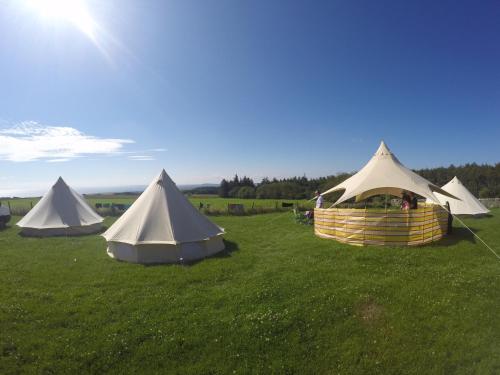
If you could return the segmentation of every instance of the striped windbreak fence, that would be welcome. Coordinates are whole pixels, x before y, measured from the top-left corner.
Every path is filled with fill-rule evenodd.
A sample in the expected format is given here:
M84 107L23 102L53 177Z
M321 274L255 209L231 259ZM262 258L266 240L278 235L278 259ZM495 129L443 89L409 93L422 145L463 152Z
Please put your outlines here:
M419 208L406 211L378 209L346 209L342 208L314 209L314 220L315 234L320 237L334 239L338 241L355 245L420 245L439 240L446 234L447 228L448 213L440 206L431 204L419 204Z

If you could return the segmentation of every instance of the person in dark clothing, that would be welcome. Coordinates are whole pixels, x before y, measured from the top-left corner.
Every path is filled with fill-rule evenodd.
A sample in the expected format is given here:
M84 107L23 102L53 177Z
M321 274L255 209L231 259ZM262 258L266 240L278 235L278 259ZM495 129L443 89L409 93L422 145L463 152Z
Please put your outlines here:
M411 192L409 193L410 205L410 209L417 209L418 207L418 200L416 196L413 192Z
M451 213L451 211L450 206L448 201L446 201L445 206L446 209L448 213L447 230L447 235L452 234L452 230L453 216Z

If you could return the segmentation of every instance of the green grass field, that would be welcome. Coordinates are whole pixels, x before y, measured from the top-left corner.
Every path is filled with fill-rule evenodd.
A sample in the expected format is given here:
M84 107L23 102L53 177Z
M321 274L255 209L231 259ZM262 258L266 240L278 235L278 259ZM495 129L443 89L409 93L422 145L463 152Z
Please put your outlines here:
M266 199L249 199L227 198L220 198L216 196L191 196L189 199L195 207L198 207L200 202L204 203L205 208L208 203L212 209L227 209L227 204L243 204L245 208L258 207L273 208L281 205L281 202L295 202L305 207L313 207L313 202L305 200ZM96 203L104 203L129 204L133 203L138 196L132 195L121 195L108 195L98 196L92 195L86 196L89 203L94 207ZM16 208L24 208L29 209L30 207L38 202L39 198L17 198L1 200L5 205L10 204L11 207Z
M500 262L465 230L457 227L454 235L434 245L416 248L353 247L314 237L312 227L295 224L290 212L240 217L222 216L211 218L226 229L227 252L191 265L144 266L118 262L106 256L104 239L96 235L68 238L22 238L14 225L0 232L0 374L31 373L85 373L272 374L500 374ZM500 210L495 210L492 217L466 221L486 242L498 250L500 242ZM114 219L107 218L105 224L110 225Z

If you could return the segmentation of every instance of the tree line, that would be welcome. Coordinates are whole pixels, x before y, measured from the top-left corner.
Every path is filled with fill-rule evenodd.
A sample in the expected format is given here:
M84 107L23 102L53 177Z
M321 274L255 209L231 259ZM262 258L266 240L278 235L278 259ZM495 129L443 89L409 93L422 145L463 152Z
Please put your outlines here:
M500 197L500 162L493 165L472 163L461 166L454 166L425 169L415 170L416 173L427 179L437 185L442 186L451 180L455 175L460 180L471 193L477 197L484 198L489 198Z
M236 174L232 180L222 179L219 189L219 197L229 197L247 199L247 198L268 199L307 199L311 198L316 190L323 191L330 187L333 187L352 175L347 173L343 173L333 176L314 178L310 179L304 176L280 179L272 178L274 179L264 178L258 185L249 177L240 178Z
M342 182L355 173L340 173L338 174L319 178L295 177L280 179L274 179L264 178L258 185L250 178L245 176L240 178L237 174L230 180L223 179L218 189L218 195L225 198L230 197L244 199L309 199L314 196L314 192L318 190L322 192ZM471 193L480 198L500 197L500 163L493 165L472 163L461 166L453 166L413 170L418 174L439 186L443 186L456 175Z

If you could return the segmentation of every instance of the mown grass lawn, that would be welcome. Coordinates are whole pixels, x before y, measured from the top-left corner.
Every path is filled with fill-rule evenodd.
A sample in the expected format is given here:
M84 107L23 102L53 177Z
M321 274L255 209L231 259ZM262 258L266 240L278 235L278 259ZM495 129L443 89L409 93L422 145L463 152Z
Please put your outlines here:
M0 373L92 373L267 374L489 374L500 373L500 262L466 231L456 227L456 234L435 245L417 248L353 247L314 237L312 227L295 224L289 212L245 217L217 217L211 218L225 228L228 251L219 256L190 265L143 266L118 262L106 256L104 239L94 236L37 239L20 237L14 226L0 232ZM498 250L500 246L500 211L495 210L493 217L466 221L478 234Z

